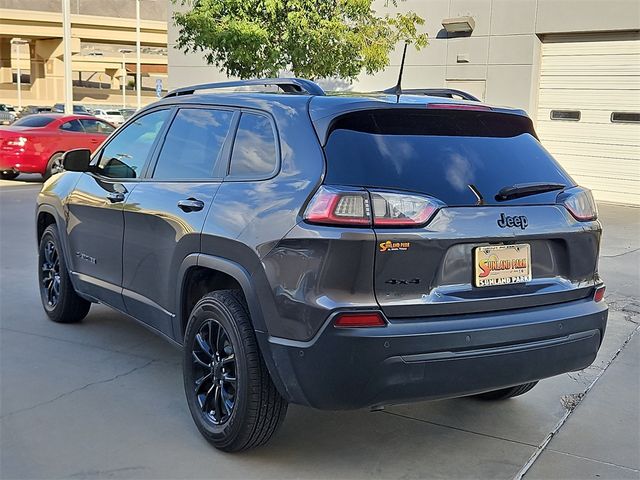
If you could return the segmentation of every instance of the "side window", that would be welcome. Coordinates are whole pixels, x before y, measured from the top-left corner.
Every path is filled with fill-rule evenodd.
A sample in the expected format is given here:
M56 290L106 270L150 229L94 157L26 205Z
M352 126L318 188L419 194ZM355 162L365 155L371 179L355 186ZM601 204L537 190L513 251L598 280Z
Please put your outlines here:
M96 119L81 119L80 121L82 125L87 133L96 134L103 134L107 135L113 132L116 129L107 123Z
M251 177L269 175L275 170L277 160L276 145L272 124L267 117L261 115L242 113L236 135L232 153L229 175L237 177Z
M72 132L84 132L84 130L82 126L78 120L72 120L62 124L59 128L61 130Z
M209 179L213 177L216 166L220 159L224 143L229 131L233 115L231 111L207 109L191 109L179 110L168 131L153 174L153 178L161 180L178 179Z
M155 140L169 114L169 110L159 110L138 118L117 134L106 146L101 153L97 168L98 173L104 176L114 178L136 178L140 176Z

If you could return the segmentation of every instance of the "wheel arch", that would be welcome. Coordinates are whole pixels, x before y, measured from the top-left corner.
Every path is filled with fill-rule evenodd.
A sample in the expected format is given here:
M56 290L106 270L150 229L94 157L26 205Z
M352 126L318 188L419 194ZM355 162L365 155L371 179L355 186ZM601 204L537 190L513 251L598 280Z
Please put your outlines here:
M39 242L43 235L45 230L50 224L55 224L57 228L57 221L54 209L43 206L38 210L36 222L36 241Z
M262 332L266 331L263 315L249 272L239 264L231 260L216 256L201 254L192 254L185 258L179 270L176 303L176 320L174 326L174 338L182 344L191 308L200 298L211 291L227 289L237 289L241 291L246 301L254 329Z
M255 286L248 271L238 263L225 258L202 254L191 254L184 259L179 270L174 325L174 340L180 344L184 344L184 334L189 317L189 303L195 299L194 305L200 297L194 298L201 293L198 291L189 299L190 280L200 273L218 277L214 282L219 289L236 288L240 289L246 301L250 316L250 320L254 328L261 353L273 381L281 396L288 399L290 396L274 361L267 337L263 312L259 302ZM212 285L205 282L205 286Z

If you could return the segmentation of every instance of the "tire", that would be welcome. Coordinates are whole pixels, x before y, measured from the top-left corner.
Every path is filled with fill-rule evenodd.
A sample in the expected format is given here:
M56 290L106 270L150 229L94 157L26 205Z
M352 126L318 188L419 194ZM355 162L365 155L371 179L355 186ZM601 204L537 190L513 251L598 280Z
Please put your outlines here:
M64 170L62 166L62 158L65 152L58 152L52 155L47 164L46 170L43 176L45 181L53 175L60 173Z
M46 313L51 320L58 323L75 323L81 321L89 311L91 303L77 295L69 278L65 260L57 230L55 225L50 225L45 230L40 240L38 262L38 278L42 304Z
M487 392L481 394L475 395L475 397L484 400L494 401L501 400L505 400L514 397L522 395L526 393L536 386L538 382L527 383L520 385L508 388Z
M271 379L260 352L245 302L240 292L233 290L224 290L206 294L193 308L185 334L183 364L184 389L191 415L200 433L215 447L226 452L234 452L251 449L267 443L283 422L287 409L287 403L279 394ZM211 344L212 337L217 340Z
M0 172L0 179L5 180L12 180L18 177L19 173L18 172L8 171L6 172Z

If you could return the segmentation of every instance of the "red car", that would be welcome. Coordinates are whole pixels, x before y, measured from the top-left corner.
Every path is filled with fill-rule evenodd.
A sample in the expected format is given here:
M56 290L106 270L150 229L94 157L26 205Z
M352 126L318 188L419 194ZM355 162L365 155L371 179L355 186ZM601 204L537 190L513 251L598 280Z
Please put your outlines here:
M20 172L29 173L41 173L45 179L62 170L62 156L65 151L80 148L88 148L93 152L116 128L109 123L89 115L35 114L24 117L7 127L0 128L0 179L15 179Z

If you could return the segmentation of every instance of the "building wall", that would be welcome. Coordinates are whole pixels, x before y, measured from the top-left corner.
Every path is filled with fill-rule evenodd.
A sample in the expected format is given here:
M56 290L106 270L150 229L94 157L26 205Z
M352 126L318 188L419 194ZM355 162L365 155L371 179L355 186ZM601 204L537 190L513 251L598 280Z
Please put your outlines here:
M94 0L70 0L71 14L78 14L125 18L135 18L135 0L110 0L106 1ZM52 12L61 12L62 0L0 0L0 8ZM145 0L141 2L141 18L147 20L166 21L168 5L171 1L163 0Z
M490 103L522 108L531 113L536 111L540 60L541 40L546 33L572 32L613 31L640 29L640 3L636 0L407 0L398 2L398 9L404 11L412 10L426 19L425 29L430 37L430 45L418 53L410 48L407 54L403 84L407 87L445 87L466 89ZM200 54L185 54L174 49L178 31L169 16L168 32L169 52L169 89L190 84L215 81L227 78L217 68L206 65ZM358 91L372 91L387 88L396 83L402 51L398 49L391 55L389 68L372 76L362 75L351 86L338 82L328 82L329 88L343 88ZM475 29L469 37L450 37L441 26L442 19L468 15L475 19ZM375 8L380 14L396 12L391 2L376 0Z

